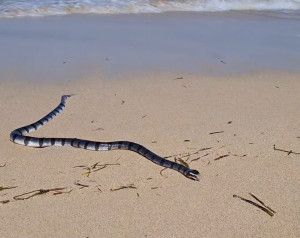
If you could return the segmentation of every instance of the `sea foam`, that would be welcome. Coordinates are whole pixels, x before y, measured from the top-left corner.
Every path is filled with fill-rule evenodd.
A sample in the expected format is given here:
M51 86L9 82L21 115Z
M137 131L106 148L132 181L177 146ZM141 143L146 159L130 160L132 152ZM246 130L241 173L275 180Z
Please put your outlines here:
M237 10L262 10L266 11L271 10L285 10L300 11L300 0L247 0L243 1L239 0L42 0L44 1L36 0L2 0L0 3L0 17L40 16L76 14L121 14L144 13L152 13L176 11L188 11L211 12Z

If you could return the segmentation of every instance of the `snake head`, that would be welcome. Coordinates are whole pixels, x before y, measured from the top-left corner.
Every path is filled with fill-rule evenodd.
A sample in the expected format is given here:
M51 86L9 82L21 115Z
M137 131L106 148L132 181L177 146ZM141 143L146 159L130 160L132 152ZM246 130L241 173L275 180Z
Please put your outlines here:
M186 173L186 177L187 177L193 180L199 181L200 179L200 173L196 170L190 170Z

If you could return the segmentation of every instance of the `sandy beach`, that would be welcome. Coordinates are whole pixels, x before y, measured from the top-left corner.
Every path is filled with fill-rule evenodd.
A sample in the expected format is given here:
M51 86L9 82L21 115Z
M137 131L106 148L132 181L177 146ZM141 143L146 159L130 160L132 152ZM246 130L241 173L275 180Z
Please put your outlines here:
M60 71L62 65L68 67L69 61L63 57L63 43L58 53L48 57L43 46L39 57L34 46L34 42L47 43L38 40L40 33L31 39L22 32L20 38L14 38L17 42L24 39L24 51L13 51L9 57L8 51L16 46L13 42L7 45L5 52L11 63L6 65L1 60L2 74L0 84L0 120L2 124L0 134L0 203L1 214L0 237L204 237L300 237L300 176L299 172L300 146L300 73L293 69L283 69L268 65L263 69L250 68L241 71L220 71L215 75L207 71L202 74L187 67L183 70L172 65L164 65L163 69L143 68L139 70L119 71L120 62L112 62L108 68L92 68L96 65L93 56L86 66L81 64L80 57L70 67L77 70L92 67L78 75L69 73L73 70ZM200 181L192 181L172 169L166 170L135 153L123 150L96 152L68 147L50 147L39 149L17 145L9 141L9 133L16 128L33 123L48 113L60 103L60 97L65 94L74 94L67 102L65 110L43 127L29 135L43 137L73 137L98 141L128 140L141 144L154 152L171 160L188 163L190 167L199 171L201 175ZM31 67L42 58L50 64L46 71L41 61L35 72L24 73L23 68L18 71L18 64ZM219 60L230 62L230 53L226 59L218 58L213 65L210 59L206 62L214 72L226 65ZM18 55L27 54L30 50L34 51L32 61L21 59L16 63ZM112 61L108 53L99 58L108 64ZM244 200L250 200L267 209L269 213ZM7 42L11 34L6 34L0 40ZM132 62L136 62L136 54L131 54ZM114 65L118 74L111 74ZM24 23L31 20L25 19L17 20ZM113 58L117 58L116 51L112 51ZM46 79L38 79L43 73ZM183 54L186 63L182 48L177 55ZM36 78L28 79L36 73ZM55 58L57 65L53 64Z

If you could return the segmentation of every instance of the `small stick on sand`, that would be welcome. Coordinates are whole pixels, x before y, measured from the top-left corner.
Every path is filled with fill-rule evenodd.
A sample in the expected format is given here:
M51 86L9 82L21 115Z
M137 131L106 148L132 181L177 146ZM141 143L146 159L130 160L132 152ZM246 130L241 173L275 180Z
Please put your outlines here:
M293 154L300 154L300 153L292 151L293 150L286 151L288 150L279 149L275 147L275 145L274 143L273 149L279 151L286 152L288 155Z
M215 161L229 156L229 154L225 154L227 155L223 155L218 157L214 159Z
M0 186L0 191L11 189L17 188L17 186L11 187L6 187Z
M254 195L251 193L248 194L250 195L265 207L271 211L271 212L276 213L275 211L268 206L265 205L264 202L263 202Z
M42 189L34 190L29 192L14 196L13 199L18 200L26 200L35 196L45 194L52 191L59 191L67 188L55 188L53 189ZM24 195L29 195L24 197L23 197Z
M272 217L274 214L273 212L262 206L252 201L241 197L237 195L233 195L234 198L238 198L257 207Z
M220 133L224 133L224 131L218 131L209 133L211 135Z
M118 188L114 189L110 189L110 191L118 191L118 190L131 188L132 189L137 189L137 187L133 184L129 184L131 185L122 186Z

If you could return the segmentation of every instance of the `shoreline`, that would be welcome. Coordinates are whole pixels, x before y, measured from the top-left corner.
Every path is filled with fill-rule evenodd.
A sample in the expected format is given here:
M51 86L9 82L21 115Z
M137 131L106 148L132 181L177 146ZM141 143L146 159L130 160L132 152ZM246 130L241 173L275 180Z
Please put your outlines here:
M41 81L56 79L69 80L94 77L101 75L112 77L133 72L173 71L208 76L216 76L233 75L264 71L280 71L299 73L299 68L297 62L300 62L299 25L299 19L278 18L261 13L230 12L226 13L185 13L176 13L104 16L64 16L16 19L2 19L0 23L0 44L4 46L0 62L1 78Z

